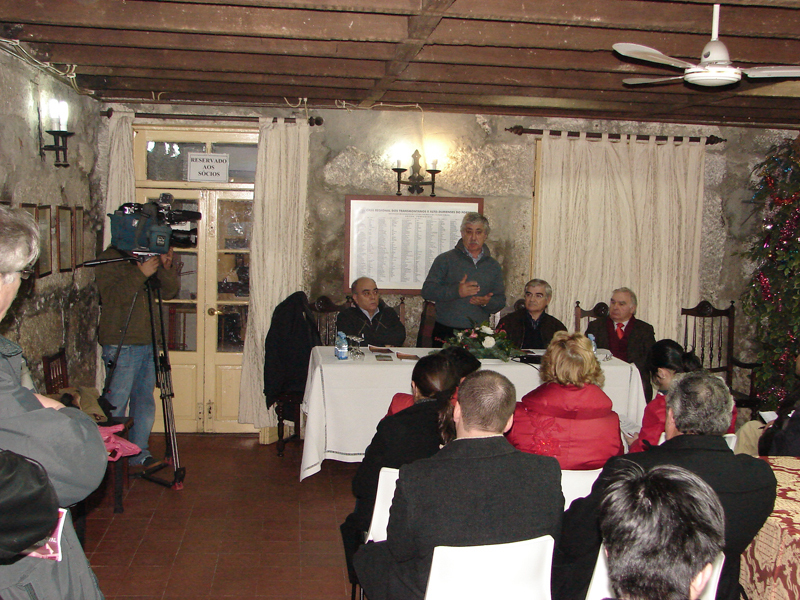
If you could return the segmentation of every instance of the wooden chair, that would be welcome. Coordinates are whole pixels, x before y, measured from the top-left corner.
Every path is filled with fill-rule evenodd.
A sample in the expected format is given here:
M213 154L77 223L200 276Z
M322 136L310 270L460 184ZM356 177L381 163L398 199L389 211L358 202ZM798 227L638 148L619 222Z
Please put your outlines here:
M353 302L351 297L347 295L344 304L337 305L328 296L320 296L316 301L310 304L310 308L314 316L314 320L323 345L328 346L334 345L337 331L336 326L336 321L339 312L353 306Z
M587 318L586 326L593 320L602 317L607 317L609 314L609 308L607 304L603 302L598 302L591 310L585 310L581 308L579 300L575 302L574 317L574 332L583 332L587 328L581 326L582 319Z
M436 314L435 303L431 301L425 300L422 308L416 346L420 348L429 348L433 347L433 331L436 320Z
M738 406L753 408L759 403L755 392L755 369L760 368L760 363L746 363L738 360L734 355L735 317L735 306L733 300L726 309L717 309L707 301L703 300L695 308L681 308L684 329L683 346L685 351L693 350L707 370L713 373L724 374L725 381L731 390ZM747 393L738 392L732 389L734 367L750 370L750 385Z
M42 360L46 394L58 394L60 390L70 387L68 373L67 361L65 349L61 348L55 355L44 356ZM124 513L123 501L124 485L128 478L128 457L123 457L116 461L108 462L107 473L110 480L114 496L114 513ZM123 424L123 430L118 434L127 440L129 430L133 424L133 419L129 417L117 417L112 419L113 424ZM85 516L85 507L80 502L76 512L75 520L79 522L75 529L81 529L81 535L85 535L85 525L82 521Z

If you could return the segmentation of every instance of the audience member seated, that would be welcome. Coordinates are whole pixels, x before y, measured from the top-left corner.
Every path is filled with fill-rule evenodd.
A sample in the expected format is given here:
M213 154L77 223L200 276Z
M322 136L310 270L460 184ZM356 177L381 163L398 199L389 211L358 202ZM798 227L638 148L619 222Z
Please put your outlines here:
M723 548L725 540L724 510L716 493L700 478L689 471L675 466L654 467L647 472L634 463L629 463L614 475L609 484L599 510L599 523L607 558L608 573L611 585L620 600L653 600L682 599L697 600L712 576L712 563Z
M739 574L741 554L756 535L772 511L776 495L776 478L767 462L744 455L734 455L722 437L729 426L733 400L724 381L705 370L676 375L667 397L666 442L646 451L610 459L587 497L576 499L565 513L561 541L555 553L553 575L555 600L568 600L585 597L602 540L598 523L600 503L613 475L631 461L648 470L656 466L671 465L685 468L701 478L717 493L725 512L725 561L717 590L717 600L740 600Z
M548 282L540 279L532 279L525 285L524 306L518 310L503 317L498 324L497 331L504 330L508 337L518 348L527 349L546 349L555 333L559 331L568 331L561 321L547 313L546 309L552 298L552 288Z
M639 452L644 450L648 447L658 445L661 437L665 430L666 414L666 394L676 374L702 370L702 364L697 356L692 352L684 352L683 348L675 341L668 339L663 339L654 344L649 354L647 364L647 371L658 393L652 401L648 403L643 414L642 427L638 435L631 440L629 452ZM734 433L737 416L737 410L734 404L732 415L732 421L727 433Z
M477 370L481 367L480 361L464 348L458 347L450 347L440 350L439 354L446 356L454 368L459 382L469 374ZM390 416L414 405L414 398L412 394L402 393L398 392L393 397L387 415Z
M755 457L760 456L793 456L800 457L800 384L796 383L779 405L777 411L777 418L773 421L766 425L756 418L746 423L736 433L737 439L735 454L747 454ZM795 375L800 377L800 357L798 355L795 366Z
M337 330L351 336L362 337L366 343L376 346L402 346L405 341L406 331L395 310L387 305L380 298L380 293L375 282L371 278L362 277L353 282L351 290L356 307L350 307L340 312L336 320Z
M58 401L36 394L21 385L22 348L12 341L0 335L0 448L16 453L36 461L44 468L55 491L59 506L67 507L84 499L99 485L106 471L107 455L99 430L93 420L78 409L66 407ZM62 557L60 561L46 560L32 556L15 557L10 563L0 565L0 596L7 600L17 600L30 598L100 600L103 596L77 537L70 516L67 512L61 538ZM30 276L39 251L39 229L33 218L26 211L0 206L0 322L4 318L18 291L21 280Z
M516 408L513 427L507 435L509 441L518 449L530 453L555 457L563 470L587 470L601 468L609 458L623 453L618 415L612 410L612 402L601 388L604 383L604 374L593 352L590 340L580 333L557 332L543 357L540 371L541 385L524 396Z
M439 411L448 404L459 380L448 357L440 353L422 357L414 366L411 385L414 396L415 405L381 420L352 482L352 490L356 500L355 509L340 527L346 554L348 568L352 568L352 556L364 540L364 533L368 530L374 508L380 470L384 467L397 468L422 458L427 458L438 452L442 441L439 432Z
M637 298L634 292L625 286L613 291L609 307L609 316L596 319L588 325L586 335L593 334L598 348L609 349L614 357L635 365L640 372L645 398L648 403L652 398L652 387L646 371L646 361L648 352L655 342L654 329L650 324L636 318Z
M356 553L354 561L360 583L369 600L423 600L435 546L470 546L515 542L549 535L558 540L564 501L560 484L561 472L555 459L518 452L504 438L502 433L511 427L516 397L514 386L503 376L493 371L478 371L465 378L461 385L453 416L458 437L429 459L420 460L401 468L391 509L385 542L364 544Z

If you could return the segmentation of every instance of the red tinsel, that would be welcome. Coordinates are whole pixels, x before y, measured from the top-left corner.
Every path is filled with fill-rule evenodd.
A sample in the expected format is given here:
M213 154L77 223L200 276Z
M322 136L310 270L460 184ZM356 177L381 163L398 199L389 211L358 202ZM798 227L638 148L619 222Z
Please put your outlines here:
M758 272L756 276L761 288L761 293L764 300L772 302L773 296L771 289L771 285L768 277L762 272Z

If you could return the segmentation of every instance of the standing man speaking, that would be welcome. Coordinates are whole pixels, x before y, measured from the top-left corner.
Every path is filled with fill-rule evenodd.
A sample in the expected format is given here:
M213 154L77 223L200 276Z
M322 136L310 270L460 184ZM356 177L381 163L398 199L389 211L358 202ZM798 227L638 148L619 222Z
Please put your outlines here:
M489 220L478 213L470 212L465 215L461 227L461 238L454 249L441 254L434 260L422 288L422 298L436 303L436 321L432 334L434 347L441 347L443 341L452 336L454 331L468 328L488 320L490 315L502 309L506 302L502 270L498 262L492 257L485 242L490 232Z

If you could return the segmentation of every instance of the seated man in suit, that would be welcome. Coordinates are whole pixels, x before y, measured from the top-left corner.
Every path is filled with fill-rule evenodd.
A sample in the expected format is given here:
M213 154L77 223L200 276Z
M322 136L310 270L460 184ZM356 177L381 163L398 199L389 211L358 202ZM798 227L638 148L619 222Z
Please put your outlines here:
M363 337L366 343L377 346L402 346L406 336L406 331L396 312L380 299L380 293L374 280L366 277L362 277L355 280L351 287L353 297L356 307L351 307L340 312L337 318L337 330L351 336Z
M548 282L540 279L532 279L525 286L524 307L503 317L498 324L497 329L505 331L508 337L517 347L527 349L546 349L557 331L567 331L566 326L558 319L545 312L552 298L552 288Z
M697 600L712 574L712 563L723 548L725 537L724 511L716 493L701 479L687 470L673 466L654 467L647 472L635 463L629 463L613 476L600 507L600 526L607 558L609 580L619 599L660 600L667 598L686 598Z
M639 369L646 401L652 400L652 386L646 367L648 352L655 342L654 329L650 324L635 318L635 314L637 307L637 299L635 293L628 288L622 287L613 291L609 308L609 316L596 319L590 323L586 331L586 336L593 335L598 348L609 349L614 357L633 364Z
M463 379L453 414L457 437L433 456L402 467L393 501L385 542L365 544L355 555L355 568L365 593L370 600L405 599L423 600L435 546L468 546L514 542L550 535L557 539L564 503L560 482L560 467L555 459L516 451L502 436L512 425L516 394L513 384L500 374L490 371L478 371Z
M733 400L723 380L703 370L677 375L667 398L666 442L642 452L611 458L605 465L589 496L575 500L565 513L561 541L554 558L553 580L556 599L583 598L590 581L602 539L598 525L599 505L613 475L631 461L646 469L662 465L673 465L687 469L705 481L718 495L725 512L725 561L717 592L717 600L739 600L739 584L740 556L758 532L772 511L776 495L776 478L767 462L745 455L734 455L722 437L729 427Z

